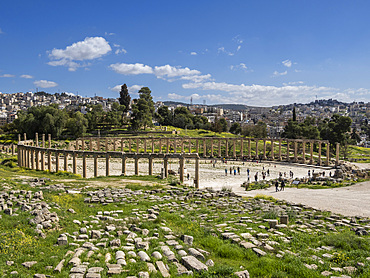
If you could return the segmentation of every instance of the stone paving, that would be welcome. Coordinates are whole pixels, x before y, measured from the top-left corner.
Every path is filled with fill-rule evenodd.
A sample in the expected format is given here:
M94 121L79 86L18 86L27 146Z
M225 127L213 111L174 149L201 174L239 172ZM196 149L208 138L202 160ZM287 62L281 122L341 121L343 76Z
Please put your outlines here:
M178 275L191 275L196 272L206 271L215 264L211 259L212 254L198 247L192 236L174 232L164 220L160 220L156 228L150 229L142 228L145 223L153 222L157 223L162 213L178 213L182 218L186 216L201 228L208 229L212 235L252 251L259 257L270 256L281 258L285 256L298 256L305 261L306 268L315 271L320 270L323 276L334 277L354 277L357 270L365 265L366 261L359 261L353 265L341 267L333 265L333 258L339 253L335 247L322 245L309 250L291 251L289 245L294 238L295 233L307 233L321 235L330 232L338 232L347 227L360 237L370 233L370 219L361 217L345 217L335 214L331 214L306 206L281 201L275 202L263 199L244 199L232 192L209 189L197 190L186 188L171 187L166 189L143 190L133 191L129 189L112 189L108 188L83 192L85 196L84 201L87 205L103 208L94 215L86 215L84 220L72 220L79 228L72 233L62 233L55 243L60 246L69 246L68 250L58 264L49 267L50 272L38 273L33 277L47 277L52 269L57 274L68 268L70 278L96 278L118 274L129 277L150 277L151 273L159 273L164 277L171 277L170 269L176 269ZM7 214L16 215L18 209L30 212L30 224L43 236L52 228L58 225L59 218L55 212L49 212L54 208L43 201L43 190L33 192L18 190L5 190L0 193L0 210ZM74 194L73 190L56 185L47 186L41 181L28 181L38 188L63 189L68 194ZM152 204L147 210L133 208L128 211L124 206L137 204L143 200ZM22 266L30 269L39 262L31 260L23 262ZM248 269L243 269L235 273L239 277L249 277ZM107 204L117 204L118 210L103 210ZM135 276L126 275L133 267L138 270ZM265 214L276 215L278 219L265 218ZM289 223L289 216L294 218L294 224ZM209 209L207 213L199 212L205 208ZM73 210L68 211L73 214Z

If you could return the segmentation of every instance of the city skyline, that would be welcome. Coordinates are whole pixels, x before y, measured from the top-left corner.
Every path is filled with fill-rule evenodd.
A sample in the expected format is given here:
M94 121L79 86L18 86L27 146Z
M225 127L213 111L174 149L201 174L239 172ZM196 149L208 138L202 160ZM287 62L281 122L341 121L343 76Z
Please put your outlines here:
M103 2L91 1L89 6L82 2L65 1L57 4L41 1L2 1L0 8L0 92L9 93L43 90L50 93L66 92L87 96L117 97L121 85L126 82L134 99L139 89L146 86L151 89L154 100L169 100L185 102L201 103L205 100L207 104L228 103L244 104L254 106L268 106L295 103L308 103L316 99L331 98L346 102L359 101L370 102L369 56L370 32L367 27L370 22L366 14L370 4L365 1L338 1L334 3L318 1L301 2L293 1L203 1L199 2L143 1L139 3L116 1Z

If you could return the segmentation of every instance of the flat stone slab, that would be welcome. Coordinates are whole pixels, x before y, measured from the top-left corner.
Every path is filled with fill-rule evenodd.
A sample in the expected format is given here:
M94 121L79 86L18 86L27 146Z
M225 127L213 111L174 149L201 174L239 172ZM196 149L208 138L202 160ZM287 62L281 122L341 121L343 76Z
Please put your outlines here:
M169 277L171 276L167 269L162 261L157 261L156 264L159 270L163 277Z
M256 245L252 243L244 241L243 241L239 243L240 245L241 246L245 248L245 249L249 249L257 247L256 246Z
M265 256L267 253L263 251L258 248L252 248L253 251L259 256Z
M185 256L181 258L182 264L188 269L190 269L198 272L203 271L208 271L208 267L196 258L193 256Z

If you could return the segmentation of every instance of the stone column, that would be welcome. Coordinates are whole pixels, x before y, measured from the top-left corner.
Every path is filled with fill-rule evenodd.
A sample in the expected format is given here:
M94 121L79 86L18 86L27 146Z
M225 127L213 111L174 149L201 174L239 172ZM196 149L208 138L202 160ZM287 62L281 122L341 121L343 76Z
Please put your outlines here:
M109 176L110 172L110 167L109 160L110 156L109 153L106 153L106 176Z
M271 160L274 160L274 140L272 139L270 140L271 146Z
M207 154L206 139L203 139L203 157L206 157L207 155Z
M340 145L339 143L336 143L336 158L335 165L338 166L339 164L339 159Z
M172 140L174 141L173 145L174 143L174 153L177 153L177 146L176 139Z
M330 156L330 144L331 143L327 142L326 151L326 166L329 166Z
M305 152L306 142L304 139L302 142L302 150L303 162L304 164L306 160L305 155L306 155Z
M136 141L136 153L139 153L140 149L139 148L139 138L137 138Z
M153 159L151 155L149 158L149 175L153 175Z
M183 183L184 181L184 157L181 156L179 160L180 172L179 170L180 174L180 182Z
M47 151L48 165L48 171L51 172L52 170L51 154L51 151L49 150Z
M255 151L256 155L256 156L257 161L259 157L258 152L258 147L259 139L256 139L256 153Z
M322 142L320 141L318 141L318 153L319 151L318 156L318 163L321 167L322 163L321 156Z
M116 151L116 138L114 138L112 139L113 145L113 151Z
M196 153L199 153L199 141L200 140L196 139Z
M94 177L97 177L98 175L98 155L96 154L94 154Z
M79 141L77 138L75 141L75 150L79 150Z
M210 139L211 143L211 157L215 156L213 154L214 150L213 139Z
M244 149L243 151L244 147L244 142L243 138L241 138L240 143L240 156L243 160L244 154Z
M107 138L105 138L105 150L106 152L109 151L109 139Z
M45 148L45 134L42 134L42 148Z
M148 140L144 139L144 153L147 153L147 141Z
M43 151L41 151L41 170L44 171L45 171L45 152Z
M251 139L248 139L248 158L251 159L252 158L251 151Z
M18 142L22 141L21 140L21 134L18 134Z
M59 153L57 150L55 153L56 168L56 172L59 172Z
M266 139L264 139L263 142L263 159L266 160L267 159L266 154Z
M81 146L83 152L85 149L85 140L83 137L81 140Z
M289 149L289 142L290 141L286 140L287 146L287 161L289 162L290 161L289 152L290 152Z
M49 144L48 147L51 148L51 134L48 134L48 140Z
M283 140L279 139L279 144L278 157L279 161L282 161L282 156L281 149L282 141Z
M86 155L87 154L83 153L83 178L86 178L87 174L86 176L86 169L87 171L86 166L87 166L86 163Z
M24 141L28 140L27 139L26 133L22 134L24 135Z
M35 133L35 143L37 147L39 146L38 133Z
M30 168L30 156L31 152L30 149L26 148L25 152L26 160L26 168Z
M168 159L166 156L164 159L164 177L167 178L168 176Z
M191 147L192 148L191 138L190 137L188 142L189 146L189 153L192 153Z
M121 152L124 152L124 140L122 137L121 142Z
M197 189L199 188L199 159L200 161L199 157L196 157L195 160L195 171L194 184Z
M181 142L181 153L184 153L184 139L182 139Z
M162 141L160 137L159 140L159 153L162 153Z
M90 136L89 143L89 150L92 151L93 151L93 141L91 137Z
M67 172L68 170L68 153L66 152L64 152L64 171Z
M154 138L151 139L152 153L156 152L155 151L155 149Z
M129 151L127 152L131 153L132 151L132 145L131 147L132 143L130 138L129 141Z
M314 142L310 141L310 164L313 164L313 143Z
M77 160L76 162L77 158L77 153L75 152L73 152L72 165L73 174L77 174Z
M295 139L294 144L294 162L297 162L297 142Z
M169 140L167 137L166 142L166 151L167 155L169 152L170 142L169 144Z
M97 150L99 153L100 149L100 137L98 137L97 140Z
M233 158L236 158L236 141L237 143L236 139L233 139Z
M123 155L122 158L122 175L125 176L126 174L126 158L127 160L126 156Z
M225 142L225 157L228 158L229 157L228 146L228 141L230 140L226 139Z
M139 174L139 158L136 156L135 155L134 161L135 171L135 175L138 176Z
M221 150L222 150L221 147L221 139L218 139L218 157L222 157Z
M35 166L36 170L39 170L39 151L37 150L35 150L35 161L36 165Z

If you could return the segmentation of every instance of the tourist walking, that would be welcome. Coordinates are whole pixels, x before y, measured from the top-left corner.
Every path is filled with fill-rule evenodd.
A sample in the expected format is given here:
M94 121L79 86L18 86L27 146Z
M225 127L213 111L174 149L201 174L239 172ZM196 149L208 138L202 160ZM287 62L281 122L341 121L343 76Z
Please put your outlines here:
M279 190L279 183L277 179L275 183L276 192L280 191Z
M225 176L227 176L227 172L228 172L227 168L225 168Z
M284 180L282 180L280 188L280 191L284 191L285 185L285 184Z

